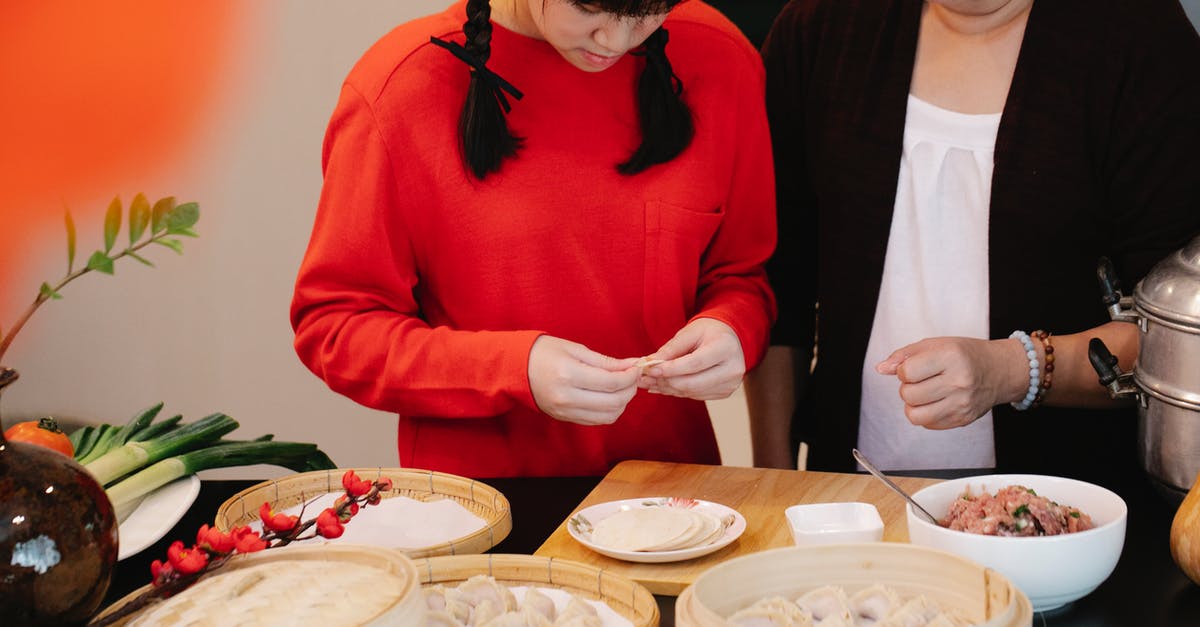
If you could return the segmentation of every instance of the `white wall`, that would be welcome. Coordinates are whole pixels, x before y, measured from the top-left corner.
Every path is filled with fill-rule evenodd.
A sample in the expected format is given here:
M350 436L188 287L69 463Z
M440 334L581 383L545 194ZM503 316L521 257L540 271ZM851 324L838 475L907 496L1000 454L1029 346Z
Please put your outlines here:
M240 438L273 432L278 439L318 442L340 465L396 465L394 416L362 407L332 392L302 366L292 349L288 310L295 273L307 243L321 183L319 165L322 136L344 76L363 50L397 23L442 9L447 0L393 0L386 2L329 2L322 0L249 2L240 27L238 62L227 73L210 126L183 164L150 180L117 181L89 203L102 208L115 192L127 202L138 190L155 197L171 194L201 203L200 239L186 241L183 256L156 247L149 254L159 267L151 269L126 259L113 277L89 275L63 289L64 300L45 304L11 347L4 361L21 372L21 380L4 394L4 423L47 412L69 421L122 422L143 407L165 400L166 411L192 419L220 410L241 421ZM63 236L56 224L29 240L28 266L10 289L34 296L38 284L64 274ZM750 456L741 396L717 405L721 444L729 463L748 465ZM100 245L99 211L79 223L80 251ZM267 467L210 471L207 476L265 478L287 472ZM5 311L0 323L10 324L16 313Z

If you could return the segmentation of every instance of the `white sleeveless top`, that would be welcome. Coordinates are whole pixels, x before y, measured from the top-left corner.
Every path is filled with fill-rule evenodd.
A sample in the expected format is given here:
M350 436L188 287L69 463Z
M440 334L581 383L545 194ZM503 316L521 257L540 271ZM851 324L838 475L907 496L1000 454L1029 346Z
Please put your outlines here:
M995 463L992 412L965 427L938 431L912 425L904 414L897 377L877 374L874 367L897 349L928 337L949 336L989 338L988 222L995 141L1001 114L964 114L940 108L909 95L896 198L876 313L863 368L858 447L879 467L890 470L993 467Z

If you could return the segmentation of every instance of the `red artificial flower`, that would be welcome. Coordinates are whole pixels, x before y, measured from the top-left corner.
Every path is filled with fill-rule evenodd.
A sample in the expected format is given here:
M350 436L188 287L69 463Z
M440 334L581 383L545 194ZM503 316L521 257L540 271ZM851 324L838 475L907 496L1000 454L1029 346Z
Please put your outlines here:
M246 526L232 528L231 533L235 542L235 548L238 553L250 553L259 551L267 548L267 544L258 533Z
M295 528L299 521L299 517L274 512L269 503L264 502L260 508L259 514L265 528L277 532L286 532Z
M158 560L154 560L151 565L152 579L152 585L156 587L165 583L173 577L175 571L169 563L164 563Z
M321 536L328 538L336 538L341 536L344 532L344 527L336 512L333 508L327 508L316 518L317 533Z
M391 479L386 477L381 477L374 483L379 487L379 491L382 492L390 491L393 487L393 483Z
M343 475L342 484L348 494L353 497L358 497L366 495L371 489L373 485L371 481L363 480L356 475L353 470L349 470Z
M176 571L183 575L190 575L201 571L208 565L208 553L196 547L185 549L181 541L175 541L168 549L167 553L170 566Z
M215 528L211 528L206 524L201 526L197 535L196 546L209 552L224 555L233 551L236 545L235 538L230 534L225 533Z
M350 500L348 496L343 494L343 495L337 498L334 505L335 509L341 510L342 506L349 500L349 505L345 510L341 518L342 522L346 522L351 518L357 514L360 508L356 501Z

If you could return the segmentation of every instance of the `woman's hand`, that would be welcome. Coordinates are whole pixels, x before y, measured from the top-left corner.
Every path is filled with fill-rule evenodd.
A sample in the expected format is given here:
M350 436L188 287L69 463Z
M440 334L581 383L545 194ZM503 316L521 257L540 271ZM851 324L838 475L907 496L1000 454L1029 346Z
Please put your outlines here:
M535 341L530 352L528 371L531 391L538 407L545 413L558 420L585 425L611 424L618 419L637 390L637 383L640 373L633 358L620 360L597 353L580 344L543 334Z
M701 400L712 400L725 398L731 395L741 383L745 372L745 361L740 341L734 331L725 323L709 318L698 318L683 327L674 337L648 358L665 362L647 368L637 385L651 392Z
M905 404L905 413L912 424L932 429L948 429L968 425L999 404L1023 399L1029 380L1029 361L1020 342L1014 338L994 341L957 337L941 337L925 339L898 349L875 368L882 375L895 375L900 381L899 395Z

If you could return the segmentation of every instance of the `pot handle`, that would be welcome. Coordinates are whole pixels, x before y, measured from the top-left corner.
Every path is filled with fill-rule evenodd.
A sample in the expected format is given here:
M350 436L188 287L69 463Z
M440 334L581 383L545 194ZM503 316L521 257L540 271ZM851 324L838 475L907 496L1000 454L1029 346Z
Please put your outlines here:
M1110 258L1100 257L1097 264L1096 274L1102 293L1102 301L1112 320L1116 321L1137 322L1139 317L1133 310L1133 299L1122 296L1120 282Z
M1098 338L1093 338L1089 341L1088 350L1089 360L1093 368L1098 373L1101 386L1110 387L1122 374L1118 365L1118 358L1112 354L1103 341Z
M1097 268L1097 277L1103 294L1102 301L1106 308L1109 308L1120 303L1122 296L1120 290L1120 282L1110 259L1106 257L1099 257Z
M1113 355L1102 340L1098 338L1093 338L1089 341L1088 354L1090 363L1099 376L1099 383L1109 390L1110 397L1115 398L1130 396L1141 398L1141 393L1133 379L1133 373L1121 373L1117 356Z

